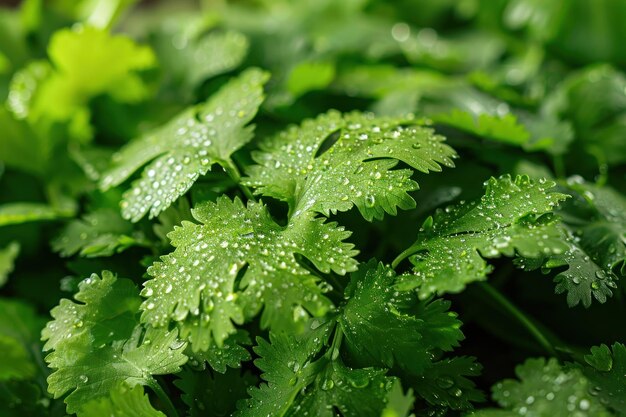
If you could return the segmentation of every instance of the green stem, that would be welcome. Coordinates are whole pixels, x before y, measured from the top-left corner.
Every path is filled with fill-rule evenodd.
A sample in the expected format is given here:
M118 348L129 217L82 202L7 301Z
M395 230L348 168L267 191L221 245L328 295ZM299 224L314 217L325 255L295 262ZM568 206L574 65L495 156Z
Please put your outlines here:
M556 174L557 178L564 178L566 174L565 172L565 168L564 164L563 157L559 155L557 155L553 157L553 162L555 174Z
M396 268L403 260L407 258L413 254L418 251L418 246L414 245L411 245L411 246L398 255L393 261L391 265L392 269L396 269Z
M154 391L157 396L165 406L168 417L179 417L179 415L171 400L160 385L154 378L150 378L147 383L150 388Z
M558 356L554 347L548 339L526 314L512 303L499 291L488 283L483 282L475 284L480 288L495 301L500 305L510 314L519 321L536 340L551 356L556 357Z
M343 332L341 329L340 325L336 324L332 345L325 355L327 359L332 361L336 360L339 355L342 342L343 338Z
M231 179L235 182L247 198L254 201L256 200L253 194L249 188L241 183L241 175L239 169L231 159L227 159L227 160L221 162L223 162L222 166Z

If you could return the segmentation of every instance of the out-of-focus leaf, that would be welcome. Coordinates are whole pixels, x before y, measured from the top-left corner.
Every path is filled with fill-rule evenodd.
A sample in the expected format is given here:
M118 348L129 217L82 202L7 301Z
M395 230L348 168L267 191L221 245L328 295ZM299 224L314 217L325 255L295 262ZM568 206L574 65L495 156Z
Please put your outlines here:
M0 287L2 287L7 281L9 274L13 271L14 267L14 263L20 251L20 247L19 243L14 241L5 247L0 250Z
M0 205L0 226L36 221L52 220L63 216L64 214L47 205L36 203L30 203L24 202L22 203L11 203Z

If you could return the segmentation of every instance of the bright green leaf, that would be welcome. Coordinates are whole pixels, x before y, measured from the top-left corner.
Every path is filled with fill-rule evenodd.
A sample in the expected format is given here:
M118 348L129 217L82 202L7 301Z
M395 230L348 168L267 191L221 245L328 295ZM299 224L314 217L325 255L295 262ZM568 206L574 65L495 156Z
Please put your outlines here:
M176 248L174 252L163 257L147 271L154 278L147 282L142 294L148 298L143 304L142 320L156 326L163 326L173 321L182 323L181 337L189 337L194 350L206 350L214 340L219 346L227 336L235 332L234 323L240 324L263 308L261 326L276 329L293 328L295 323L301 325L309 315L320 316L329 310L331 304L316 284L320 279L297 261L296 254L302 255L324 274L333 271L340 274L356 269L354 245L343 242L351 234L334 223L326 223L321 219L304 216L284 227L275 223L262 203L249 202L247 208L238 198L233 201L223 196L216 203L208 202L193 209L194 218L203 224L185 222L168 235ZM239 273L244 271L240 282L236 282Z
M599 398L602 403L618 413L620 415L626 415L626 347L620 343L615 343L610 350L606 345L591 348L591 354L585 356L585 360L590 366L583 367L582 370L592 386L592 393Z
M205 175L216 162L226 168L231 164L230 156L252 138L252 126L247 126L255 115L263 99L263 86L269 77L267 73L257 69L249 69L237 78L232 80L205 103L188 109L160 128L132 142L115 155L113 168L104 175L101 185L104 190L121 183L136 171L145 165L141 178L133 182L132 187L125 193L122 203L122 213L124 217L136 222L147 213L154 217L171 205L177 198L185 193L201 175Z
M554 183L544 181L534 182L526 176L519 176L513 179L507 175L498 179L492 178L487 181L485 195L478 201L462 204L439 211L423 225L417 241L410 250L413 255L410 259L413 264L413 275L404 275L402 287L418 287L420 297L426 297L433 293L459 292L470 282L484 280L492 269L483 258L495 258L502 255L533 259L543 259L546 255L565 252L567 246L553 218L547 216L566 196L549 190L554 187Z
M102 417L106 416L125 417L166 417L165 414L154 409L150 403L149 398L144 393L143 387L138 385L131 388L126 383L121 383L112 388L108 396L96 399L88 402L83 406L77 414L78 417Z
M248 168L249 177L245 183L256 188L257 194L273 197L288 203L293 218L308 212L317 212L328 216L330 212L347 211L355 205L366 220L381 219L385 213L396 215L397 208L408 209L415 207L415 202L408 193L417 189L417 184L411 178L413 171L409 169L391 169L401 161L420 172L441 171L441 165L453 166L454 151L443 143L443 138L409 120L397 119L379 119L370 114L354 113L343 115L333 110L313 120L307 120L297 127L292 126L278 135L270 138L260 144L261 151L252 155L258 165Z
M83 218L70 221L60 234L52 243L52 248L63 256L71 256L77 253L84 257L98 257L109 256L136 245L147 245L146 239L140 233L133 230L133 225L123 219L117 211L110 209L99 209L83 216Z
M22 202L20 203L8 203L0 206L0 226L39 221L52 220L64 215L46 204Z
M418 303L413 292L398 291L395 287L396 276L393 270L371 261L367 266L352 275L351 283L347 290L348 300L338 320L343 331L347 350L360 361L390 368L397 366L419 376L430 365L433 351L449 351L456 347L463 336L459 328L461 324L454 313L448 312L449 303L442 300Z
M0 287L2 287L7 281L9 275L13 271L14 267L14 263L20 251L20 247L19 242L12 242L4 248L0 249Z
M65 399L68 413L76 412L88 401L107 395L121 382L125 382L132 386L140 384L154 387L157 383L153 376L178 372L187 359L183 352L185 344L177 339L177 332L148 328L143 336L136 339L131 338L122 345L116 344L102 347L94 346L88 337L77 337L65 343L46 357L46 360L54 371L47 379L49 392L58 398L69 392L70 393Z
M46 341L44 350L60 349L64 344L77 339L85 339L98 346L119 340L123 340L130 337L136 324L135 316L141 301L137 289L132 281L122 278L118 278L109 271L102 271L102 279L94 274L80 282L79 291L74 297L78 303L65 299L61 299L59 305L50 310L54 320L49 322L42 332L42 339Z
M593 387L578 368L562 367L556 359L528 359L525 363L516 367L516 374L519 380L507 379L493 386L493 398L502 408L512 411L518 415L528 415L564 417L580 416L585 417L609 417L613 416L596 396L591 395L590 391ZM503 413L492 413L488 411L472 414L473 417L481 417L507 415Z

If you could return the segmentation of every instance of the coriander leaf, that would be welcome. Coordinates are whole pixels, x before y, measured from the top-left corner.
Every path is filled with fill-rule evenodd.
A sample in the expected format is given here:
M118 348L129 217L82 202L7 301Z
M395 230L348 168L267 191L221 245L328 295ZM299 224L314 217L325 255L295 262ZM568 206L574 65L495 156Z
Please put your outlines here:
M626 347L620 343L614 343L611 349L605 345L597 346L591 348L591 354L585 356L585 360L589 366L583 366L582 371L589 381L592 386L592 394L600 398L601 403L614 410L620 415L626 415Z
M286 81L286 87L289 93L294 97L298 97L309 91L318 90L322 90L330 84L335 76L335 67L334 63L328 62L308 62L304 61L292 68Z
M591 385L579 369L570 367L562 367L555 358L547 360L538 358L527 360L524 364L517 366L515 371L519 380L508 379L498 383L493 388L493 399L503 408L519 415L548 415L558 417L570 417L574 415L584 417L610 417L614 415L605 408L598 398L590 394ZM490 410L475 412L471 417L507 416L508 414Z
M603 304L613 293L611 289L617 286L612 276L607 274L602 266L592 260L586 252L580 246L575 237L564 229L564 240L568 245L568 249L562 254L551 257L543 266L546 270L563 266L567 266L566 270L557 274L554 278L556 284L555 291L558 295L567 292L567 302L570 308L581 303L586 307L591 306L592 297ZM528 269L533 269L530 263Z
M321 326L315 329L315 333L321 331L324 336L315 338L311 337L302 338L298 340L283 333L277 334L270 333L269 342L261 338L257 338L257 345L253 350L260 357L253 362L264 373L260 376L268 383L263 383L258 387L253 387L248 390L250 398L238 404L239 412L235 415L239 417L252 417L270 415L285 416L296 396L313 381L320 367L317 363L314 367L311 358L321 350L330 330L329 326Z
M57 399L68 392L71 392L65 399L68 414L79 411L83 404L94 399L105 396L121 382L125 382L132 386L140 384L155 388L157 384L153 376L178 372L187 359L183 352L186 344L177 338L177 332L160 329L148 328L142 338L130 338L123 345L117 344L101 346L94 345L89 337L85 335L73 338L59 346L59 348L48 355L46 360L54 371L48 378L48 389Z
M602 187L583 182L578 176L567 181L565 190L573 197L561 210L565 222L578 238L580 247L609 275L621 275L626 276L626 198L614 189L607 186Z
M593 297L603 304L613 293L612 289L616 288L619 276L626 276L626 211L626 200L610 187L601 187L586 183L580 177L572 177L562 187L563 191L568 193L573 197L563 204L559 212L563 218L563 240L569 246L565 252L550 257L543 263L526 263L528 270L542 267L545 271L553 268L568 267L555 276L556 293L567 293L567 304L572 307L581 303L586 307L590 307Z
M198 30L189 30L196 24L206 24L206 19L195 16L186 16L175 21L176 25L169 25L163 24L164 28L155 35L155 49L162 67L167 76L172 78L175 84L180 84L184 87L193 89L205 80L233 69L240 65L248 51L249 43L246 37L237 31L212 31L208 33L198 33Z
M6 284L8 277L14 269L14 263L19 254L20 250L20 246L18 242L14 241L5 246L7 247L0 249L0 288Z
M176 249L147 270L153 279L146 282L142 295L148 298L142 305L142 321L157 326L167 325L172 320L181 324L181 337L189 337L194 351L206 350L214 340L220 347L227 336L235 332L233 322L239 324L258 313L264 307L260 326L275 329L291 328L302 323L309 315L320 316L328 311L331 304L317 284L320 279L297 261L296 254L302 255L324 274L333 271L342 275L357 268L353 245L343 241L351 234L335 224L307 215L283 227L274 222L264 204L249 201L247 207L238 199L232 201L224 196L213 202L203 203L192 210L194 218L203 224L185 222L168 235ZM244 274L238 283L237 278L240 273Z
M52 220L64 215L64 214L45 204L25 202L16 202L0 205L0 226L10 225L37 221Z
M240 411L236 415L242 417L251 417L271 415L289 416L312 415L321 417L344 416L380 416L385 406L386 399L395 379L385 376L384 371L371 368L353 369L346 367L339 358L329 360L326 355L315 361L316 354L322 349L325 337L317 335L315 331L303 340L296 340L285 335L275 335L270 332L270 343L259 338L255 352L261 357L254 362L263 372L262 377L267 383L249 390L250 399L240 404ZM320 326L322 333L328 331Z
M29 115L34 97L38 87L52 72L52 66L46 61L34 61L29 64L15 73L12 79L9 87L10 93L7 98L6 105L16 119L27 119Z
M626 87L626 78L622 72L606 64L600 64L587 67L573 73L554 89L554 93L546 100L545 105L546 110L557 117L564 117L572 121L576 134L577 145L592 155L611 165L618 165L626 162L626 144L623 138L626 127L626 101L623 92Z
M113 157L114 165L104 176L100 185L103 190L120 184L136 171L145 165L141 178L133 182L131 189L125 192L121 205L123 218L136 222L149 212L152 218L168 207L191 187L198 177L207 173L216 162L226 168L231 164L230 156L252 138L253 126L246 126L254 117L263 99L263 86L269 77L267 73L257 69L249 69L223 87L206 102L186 110L163 126L129 144Z
M324 417L334 417L338 415L349 417L379 417L384 409L388 393L396 379L385 376L386 371L372 368L360 369L352 369L345 366L339 361L333 361L322 370L311 387L305 388L305 393L296 398L293 405L285 415L296 417L303 414Z
M457 410L467 410L473 407L472 403L485 401L483 394L468 377L480 375L482 368L472 357L454 357L434 362L418 377L411 378L412 385L417 395L425 399L429 404L444 407L448 407Z
M86 105L89 98L102 94L109 94L119 101L136 101L147 97L148 90L136 71L144 70L155 66L156 62L153 52L149 47L137 45L129 38L119 35L110 35L107 31L86 26L81 26L72 30L64 29L55 33L51 39L48 48L48 53L55 70L54 74L42 84L33 104L34 117L41 115L54 118L67 117L79 106ZM68 94L67 98L61 95Z
M0 358L0 380L17 379L27 379L34 376L41 360L39 338L39 333L44 323L36 314L33 307L23 302L0 298L0 342L3 354Z
M190 52L186 60L194 63L189 65L187 82L194 86L207 79L235 68L243 61L248 50L248 42L246 37L240 33L235 31L227 31L225 32L213 32L197 40L189 52Z
M528 143L530 135L524 126L518 123L517 118L513 115L508 113L503 116L498 116L484 113L476 116L470 112L464 111L458 109L454 109L448 113L444 113L432 116L432 118L435 122L454 127L458 129L463 130L480 137L487 137L507 144L522 146Z
M110 256L135 245L148 245L141 233L133 231L133 225L122 218L116 210L102 208L86 214L82 219L76 219L69 222L52 244L53 249L63 256L71 256L77 253L84 257L97 257Z
M412 292L398 291L395 287L396 276L394 271L388 267L371 262L351 276L351 282L346 292L349 298L338 320L344 334L346 348L357 361L390 368L397 366L418 375L431 365L432 351L448 351L457 346L463 335L459 328L461 324L454 313L448 312L449 302L442 300L418 303Z
M241 371L231 369L222 374L211 373L207 371L197 372L185 370L179 374L179 378L174 383L183 393L181 397L183 401L188 407L187 417L219 417L232 415L236 410L236 402L246 397L246 389L257 382L257 378L248 372L241 374Z
M42 141L50 142L48 136L59 136L59 141L65 141L67 136L83 141L89 141L94 133L90 124L91 112L88 101L100 95L108 95L120 102L137 102L149 96L151 90L142 79L138 72L155 67L156 62L151 49L137 44L129 38L121 35L111 35L107 31L88 26L76 26L72 29L61 29L52 35L47 50L51 65L36 62L19 72L11 86L10 96L15 99L9 102L11 110L20 118L25 118L42 137ZM67 133L58 135L59 122L66 125Z
M464 203L439 211L425 222L415 244L405 254L414 254L410 259L414 266L413 273L402 277L402 288L418 287L419 296L424 298L434 293L459 292L470 282L485 280L491 268L483 258L494 258L503 255L534 259L542 259L547 255L564 252L567 248L554 218L548 215L566 196L550 190L555 184L544 180L535 183L526 176L517 176L514 180L509 176L503 176L498 179L492 178L487 181L485 194L478 202Z
M248 333L244 330L239 330L231 335L224 341L223 346L219 347L215 344L210 345L208 349L195 352L185 352L190 358L189 365L199 364L201 369L205 369L205 362L215 371L223 374L227 372L227 367L234 368L240 368L242 362L251 360L250 352L244 346L252 345ZM192 340L197 340L197 337L193 336L188 337Z
M3 354L0 358L0 381L16 379L28 379L35 374L35 366L26 347L18 340L14 338L0 334L0 350Z
M95 346L100 346L115 341L129 338L136 324L135 315L141 302L137 289L132 281L122 278L118 278L109 271L103 271L100 279L95 273L79 283L79 292L73 297L81 304L65 299L61 299L59 305L50 310L54 320L49 322L42 332L42 340L45 340L44 350L60 349L66 343L83 338Z
M415 398L413 394L413 390L409 389L405 394L399 381L396 381L389 392L387 399L387 404L380 417L409 417L409 414L413 408Z
M0 159L6 166L11 167L39 176L45 174L53 145L53 138L49 135L40 135L26 122L21 120L17 120L4 106L0 106L0 128L2 131L2 137L0 140ZM23 156L28 154L28 158Z
M144 394L143 387L138 385L132 388L125 383L120 383L111 389L109 395L87 402L80 410L77 414L78 417L100 417L104 416L127 417L166 417L165 414L154 409L150 403L148 396Z
M271 137L260 144L261 151L252 155L258 165L247 168L248 178L244 180L246 184L256 188L256 193L287 202L294 218L306 212L317 212L328 216L330 212L346 211L356 205L363 217L369 221L382 218L385 213L396 215L398 207L408 209L415 207L415 202L407 193L417 189L417 184L410 178L413 172L409 169L392 170L400 161L421 172L441 171L441 165L453 166L454 151L443 143L443 138L409 120L376 118L371 114L352 113L343 115L335 111L331 111L312 120L306 120L299 127L292 126L278 135Z

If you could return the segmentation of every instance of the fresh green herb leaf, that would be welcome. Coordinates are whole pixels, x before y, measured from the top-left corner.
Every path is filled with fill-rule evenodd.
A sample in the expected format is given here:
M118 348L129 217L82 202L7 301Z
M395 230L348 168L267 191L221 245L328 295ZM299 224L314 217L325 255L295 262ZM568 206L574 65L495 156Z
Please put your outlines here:
M556 184L542 180L536 183L525 176L519 176L514 179L506 175L498 179L492 178L486 182L485 195L478 201L461 204L438 211L433 218L428 218L422 227L416 243L406 252L414 266L413 273L405 276L402 283L403 288L418 287L420 297L427 298L431 293L460 292L469 282L485 280L493 268L486 263L484 258L494 258L503 255L542 260L547 254L564 253L567 249L555 220L548 216L566 196L550 190Z
M317 212L328 216L330 212L346 211L356 205L363 217L370 221L375 218L381 219L386 212L395 215L398 207L405 210L415 207L415 202L407 193L417 189L417 184L410 178L413 171L408 169L391 170L401 161L420 172L441 171L441 165L453 166L454 151L443 143L443 138L409 120L397 119L379 119L370 114L351 113L344 116L337 112L332 111L312 120L307 120L298 127L292 127L260 144L262 151L253 155L258 165L249 168L246 184L256 188L256 194L273 197L288 203L290 212L294 218L306 212Z
M201 175L206 174L216 162L226 169L231 169L232 165L230 158L232 154L244 145L252 138L252 126L247 126L255 115L263 99L263 84L268 80L268 73L252 68L225 86L205 103L188 109L160 128L133 142L114 156L114 167L102 178L101 185L104 190L121 183L137 170L147 164L140 179L133 182L132 188L125 193L122 203L122 213L125 218L136 222L148 212L153 218L171 205L177 198L185 193Z
M167 417L163 413L154 409L151 404L142 387L138 385L132 388L125 383L121 383L112 388L108 396L90 401L85 404L77 414L80 417L95 417L108 416L131 417Z
M8 277L14 269L14 263L20 252L20 244L16 242L12 242L1 250L0 248L0 287L6 284Z

